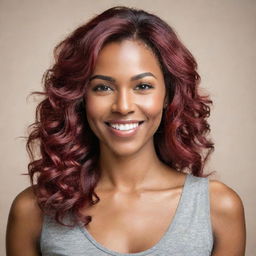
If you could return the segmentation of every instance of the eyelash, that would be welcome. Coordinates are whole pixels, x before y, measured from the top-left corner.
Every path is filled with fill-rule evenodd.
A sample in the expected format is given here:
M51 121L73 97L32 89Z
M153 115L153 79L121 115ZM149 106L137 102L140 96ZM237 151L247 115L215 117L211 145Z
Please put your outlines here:
M102 87L107 88L105 87L111 88L109 86L105 85L99 85L95 86L92 90L95 91L106 91L104 90L98 90L98 88L104 88Z
M109 86L102 84L103 85L98 85L93 88L93 91L107 91L105 90L98 90L98 88L103 88L103 87L107 88L111 88ZM147 83L141 83L139 84L135 87L142 86L143 85L148 87L148 89L143 89L141 90L146 90L154 88L153 86Z
M139 83L136 87L144 85L148 87L148 89L150 89L155 88L153 86L147 83Z

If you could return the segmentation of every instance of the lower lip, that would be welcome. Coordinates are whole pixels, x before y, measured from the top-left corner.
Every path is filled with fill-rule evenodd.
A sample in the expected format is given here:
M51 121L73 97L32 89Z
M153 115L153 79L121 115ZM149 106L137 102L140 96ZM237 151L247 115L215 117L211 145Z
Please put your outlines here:
M126 131L116 129L106 124L109 129L110 132L114 135L120 137L129 137L135 135L140 127L143 123L134 128L130 130L126 130Z

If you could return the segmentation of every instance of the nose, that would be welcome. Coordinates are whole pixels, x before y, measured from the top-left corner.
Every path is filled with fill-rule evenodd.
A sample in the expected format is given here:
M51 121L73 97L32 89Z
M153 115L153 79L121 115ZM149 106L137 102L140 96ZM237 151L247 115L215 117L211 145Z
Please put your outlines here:
M134 100L132 95L127 90L123 90L118 92L117 93L115 96L114 103L113 101L112 108L112 112L118 112L124 115L128 114L129 113L134 111Z

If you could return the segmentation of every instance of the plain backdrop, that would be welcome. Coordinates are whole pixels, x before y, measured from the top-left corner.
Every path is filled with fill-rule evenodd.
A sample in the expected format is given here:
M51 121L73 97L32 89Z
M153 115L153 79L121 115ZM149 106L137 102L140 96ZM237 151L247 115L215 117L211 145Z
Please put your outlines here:
M0 82L0 137L1 147L0 209L1 213L0 224L0 256L5 255L5 233L8 214L11 204L16 195L29 185L29 177L20 174L27 171L28 158L25 148L25 140L19 137L27 135L27 126L33 122L35 114L36 99L26 97L33 91L42 89L41 80L43 73L53 62L52 51L55 45L77 27L95 15L112 6L123 5L142 8L158 15L170 24L178 34L180 38L197 59L202 80L201 85L211 96L214 103L211 114L210 121L212 131L211 136L215 143L215 150L210 159L206 171L217 170L215 178L220 180L237 192L243 200L245 209L247 230L247 243L246 256L256 255L255 243L256 231L256 202L255 198L256 162L255 146L256 138L255 132L256 114L255 108L256 84L256 0L186 0L136 0L117 1L103 0L43 0L0 0Z

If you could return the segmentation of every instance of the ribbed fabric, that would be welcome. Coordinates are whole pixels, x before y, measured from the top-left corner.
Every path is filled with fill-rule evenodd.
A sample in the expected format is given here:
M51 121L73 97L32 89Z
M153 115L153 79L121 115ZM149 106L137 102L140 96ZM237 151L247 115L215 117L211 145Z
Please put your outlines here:
M53 219L48 216L44 216L42 231L40 241L42 256L104 256L108 255L123 256L140 256L144 255L157 256L210 256L213 246L213 236L210 215L209 186L209 179L196 177L188 173L185 182L176 212L171 223L163 236L154 246L141 252L128 254L120 253L108 249L97 242L90 234L87 229L79 225L73 228L66 227L62 225L57 224Z

